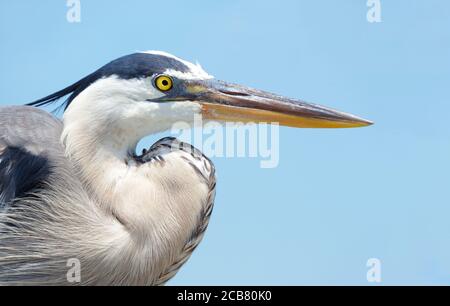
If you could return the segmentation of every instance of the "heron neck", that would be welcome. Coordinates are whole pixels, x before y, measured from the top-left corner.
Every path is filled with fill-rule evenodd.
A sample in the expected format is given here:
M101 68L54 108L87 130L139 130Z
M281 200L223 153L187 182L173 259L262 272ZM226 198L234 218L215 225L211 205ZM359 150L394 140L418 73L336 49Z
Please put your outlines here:
M121 180L125 177L129 164L134 162L133 156L135 151L136 145L143 136L138 130L131 130L122 128L118 124L108 127L107 123L100 120L94 121L87 117L81 117L77 116L78 120L72 120L71 113L65 115L64 120L64 127L62 135L62 141L65 147L66 156L73 161L80 174L82 179L102 202L112 202L108 195Z
M164 167L156 165L134 165L134 160L129 158L127 151L132 149L135 141L128 143L128 147L116 146L119 136L99 140L98 134L94 133L94 129L88 129L80 120L75 124L67 123L64 129L63 137L68 158L73 161L88 191L89 196L93 196L104 212L122 224L130 238L116 247L128 258L136 258L140 263L133 263L151 270L149 277L155 282L175 264L179 259L189 255L192 249L186 242L190 240L194 232L198 234L197 244L201 238L202 231L198 232L199 218L205 210L205 203L212 205L209 200L211 186L205 185L203 177L191 169L192 165L182 158L188 158L192 155L176 157L178 155L165 156L167 163ZM118 262L125 259L117 258ZM177 186L169 189L168 186ZM140 252L137 257L136 250Z
M72 161L89 196L105 213L108 218L113 218L123 225L125 236L131 238L116 247L125 256L142 260L146 270L150 266L151 274L156 278L177 260L179 255L197 227L199 218L208 194L208 187L203 182L203 177L199 176L184 159L175 154L172 160L164 167L137 164L132 157L137 143L143 137L160 131L167 122L162 122L171 108L170 104L160 105L131 102L122 97L111 96L88 89L74 100L64 114L64 129L61 137L65 148L67 158ZM145 254L134 254L137 248ZM199 180L199 184L192 184L192 180ZM123 261L120 254L116 260ZM174 185L177 188L167 188ZM192 179L185 179L191 175Z

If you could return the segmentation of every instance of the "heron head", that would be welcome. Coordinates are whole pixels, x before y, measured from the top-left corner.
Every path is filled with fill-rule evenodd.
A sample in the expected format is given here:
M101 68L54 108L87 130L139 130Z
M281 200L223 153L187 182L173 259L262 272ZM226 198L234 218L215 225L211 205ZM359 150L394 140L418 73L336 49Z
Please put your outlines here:
M195 113L201 115L203 119L220 121L277 123L284 126L307 128L339 128L360 127L372 124L370 121L326 107L280 96L271 93L217 80L203 70L200 66L160 51L148 51L125 56L111 62L85 78L63 90L33 103L30 105L42 105L56 100L63 96L70 94L66 102L66 112L76 113L79 118L94 114L97 119L106 118L118 125L123 123L136 129L142 128L144 134L168 129L178 121L193 122Z

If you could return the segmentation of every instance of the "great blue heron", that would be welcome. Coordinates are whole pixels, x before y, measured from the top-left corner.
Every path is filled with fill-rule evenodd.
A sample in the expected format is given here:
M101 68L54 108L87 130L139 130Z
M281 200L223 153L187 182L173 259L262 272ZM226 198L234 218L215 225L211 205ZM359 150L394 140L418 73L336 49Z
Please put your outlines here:
M178 121L193 123L194 115L201 114L205 120L248 122L277 122L284 126L331 128L368 126L370 122L354 116L316 105L233 84L217 81L199 66L163 52L149 51L125 56L113 61L68 87L26 106L0 107L0 284L67 284L67 261L75 257L81 264L81 284L100 285L160 285L170 279L187 260L202 238L211 214L215 191L214 167L210 160L188 144L169 138L164 138L139 155L135 153L136 144L145 136L167 130ZM63 121L33 106L47 105L65 96Z

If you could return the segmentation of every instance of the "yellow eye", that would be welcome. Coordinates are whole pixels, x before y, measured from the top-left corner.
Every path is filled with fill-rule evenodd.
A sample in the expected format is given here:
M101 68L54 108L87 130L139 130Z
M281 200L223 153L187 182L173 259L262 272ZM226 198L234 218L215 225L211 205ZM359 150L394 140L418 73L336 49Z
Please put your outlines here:
M158 89L162 91L167 91L173 88L173 81L170 77L163 75L162 76L158 76L155 80L155 84Z

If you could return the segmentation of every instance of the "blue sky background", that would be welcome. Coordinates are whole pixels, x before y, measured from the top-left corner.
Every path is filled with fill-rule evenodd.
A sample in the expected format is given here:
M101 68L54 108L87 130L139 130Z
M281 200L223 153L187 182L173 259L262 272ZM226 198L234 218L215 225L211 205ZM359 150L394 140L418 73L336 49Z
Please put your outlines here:
M367 23L366 0L264 1L174 1L131 1L82 0L82 22L74 25L66 21L66 0L0 0L0 105L21 104L49 94L70 84L115 58L138 50L161 49L193 61L198 60L207 71L219 78L338 108L374 120L377 124L370 128L347 130L318 130L280 129L280 166L274 169L261 169L256 159L214 159L218 173L218 189L214 214L206 238L170 285L235 285L366 284L367 260L375 256L382 261L382 284L450 284L450 2L445 0L418 1L402 0L390 1L382 0L382 23Z

